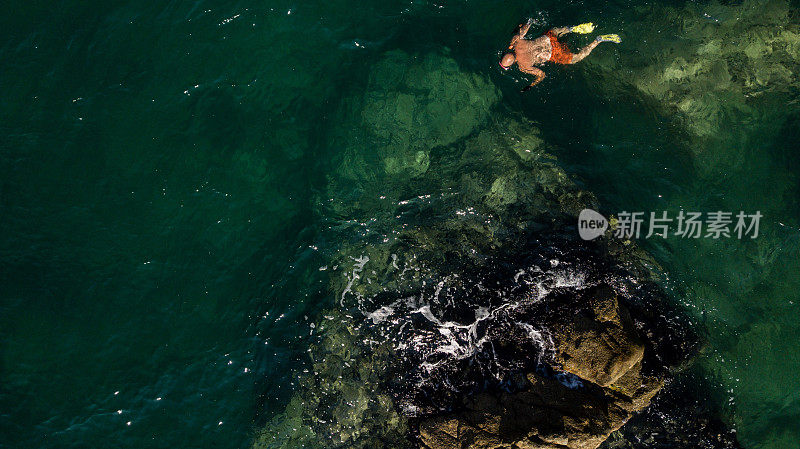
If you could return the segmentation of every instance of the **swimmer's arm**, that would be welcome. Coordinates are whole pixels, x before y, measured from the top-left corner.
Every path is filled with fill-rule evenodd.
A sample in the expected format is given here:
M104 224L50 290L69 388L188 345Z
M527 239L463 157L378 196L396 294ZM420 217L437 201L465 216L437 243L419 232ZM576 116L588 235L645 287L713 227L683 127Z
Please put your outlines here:
M525 24L520 24L519 29L518 35L520 39L524 38L533 23L533 19L529 18L526 22Z
M513 49L519 40L523 39L529 30L533 22L533 19L528 19L527 22L518 26L518 31L516 35L514 35L509 45L509 49Z
M571 32L571 27L558 27L556 28L552 28L549 32L553 34L558 37Z
M530 88L534 86L540 82L546 77L545 72L540 69L536 67L531 67L527 69L520 69L522 72L533 75L535 78L533 82L529 85L525 87L520 91L524 92L530 90Z

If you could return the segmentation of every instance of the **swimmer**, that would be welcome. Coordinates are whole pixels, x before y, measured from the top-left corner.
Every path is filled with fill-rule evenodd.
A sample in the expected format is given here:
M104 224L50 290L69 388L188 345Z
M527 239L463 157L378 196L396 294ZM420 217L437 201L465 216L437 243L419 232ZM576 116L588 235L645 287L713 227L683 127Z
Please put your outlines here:
M534 82L522 89L523 93L543 80L547 75L537 66L549 61L559 64L574 64L582 60L591 53L594 48L602 42L612 42L617 43L621 41L618 35L612 34L598 36L595 40L575 54L571 53L568 47L559 41L559 37L571 32L584 34L592 32L595 28L591 22L571 27L562 27L550 29L547 33L534 39L524 39L532 24L532 18L525 23L520 25L517 32L513 37L508 47L510 51L506 53L500 61L500 66L507 71L516 62L520 71L535 76Z

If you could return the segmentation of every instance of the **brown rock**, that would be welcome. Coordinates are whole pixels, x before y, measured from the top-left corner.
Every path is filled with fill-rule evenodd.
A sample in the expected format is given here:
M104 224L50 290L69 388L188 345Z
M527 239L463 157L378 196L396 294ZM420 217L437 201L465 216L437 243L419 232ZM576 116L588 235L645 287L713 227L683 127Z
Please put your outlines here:
M532 373L527 376L531 383L529 389L520 393L494 395L487 393L480 394L466 404L466 410L460 413L426 420L420 426L420 435L422 447L430 449L474 448L497 449L501 448L518 449L526 448L547 449L594 449L604 441L610 433L619 428L629 417L628 411L614 403L612 398L603 394L602 390L592 391L570 389L554 379L548 379Z
M420 434L420 438L424 447L442 449L458 449L461 447L458 430L459 424L459 419L455 418L441 417L436 417L421 423L419 430Z
M565 371L603 387L611 385L643 359L644 346L636 334L626 310L617 300L616 295L608 286L595 289L588 294L589 308L579 313L570 321L554 327L554 338L556 346L555 362Z
M498 449L595 449L628 420L632 414L646 407L663 385L663 379L642 374L642 362L645 349L624 306L619 303L612 289L602 285L574 299L576 314L568 318L558 317L552 327L555 346L555 360L562 370L579 377L587 383L581 388L571 388L554 379L531 373L527 374L528 388L516 393L482 393L469 400L462 412L424 421L420 426L421 446L428 449L475 448Z
M651 400L661 389L664 385L664 380L654 376L646 376L641 373L642 366L640 361L627 372L608 387L609 392L616 396L618 404L627 410L632 411L642 410L649 405Z

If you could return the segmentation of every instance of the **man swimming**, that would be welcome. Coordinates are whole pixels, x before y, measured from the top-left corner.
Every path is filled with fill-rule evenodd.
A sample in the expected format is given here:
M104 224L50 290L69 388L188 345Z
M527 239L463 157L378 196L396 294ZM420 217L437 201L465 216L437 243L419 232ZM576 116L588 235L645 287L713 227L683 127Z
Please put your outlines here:
M523 93L542 81L546 76L544 72L536 66L549 61L559 64L574 64L584 59L600 42L609 42L620 43L619 35L613 34L598 36L595 40L575 54L571 53L567 46L558 41L558 37L571 32L584 34L592 32L595 28L591 22L572 27L562 27L550 29L546 34L534 39L524 39L532 24L532 18L519 26L518 31L513 37L508 47L511 51L506 53L500 61L500 66L507 71L516 62L520 71L535 76L534 82L522 89Z

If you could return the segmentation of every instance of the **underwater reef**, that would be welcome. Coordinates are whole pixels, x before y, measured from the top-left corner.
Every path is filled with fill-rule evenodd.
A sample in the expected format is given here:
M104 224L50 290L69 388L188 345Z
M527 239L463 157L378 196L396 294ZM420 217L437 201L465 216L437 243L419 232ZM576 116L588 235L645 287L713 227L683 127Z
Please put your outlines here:
M404 195L409 179L418 179L427 172L431 164L432 151L451 145L463 139L475 130L476 125L488 121L491 107L501 98L499 92L488 80L476 75L461 72L454 59L438 57L434 54L414 56L398 50L389 52L373 64L363 93L342 100L340 116L346 119L331 131L330 143L341 150L334 176L330 176L326 206L348 218L354 218L354 209L374 210L384 209L386 192L395 194L394 200Z
M625 24L625 36L636 43L621 48L617 53L599 53L586 61L589 72L599 81L592 84L605 95L620 95L628 97L633 93L660 113L672 118L684 133L699 162L698 169L707 174L738 167L749 162L745 153L734 159L730 152L742 152L742 142L753 136L776 133L779 129L774 127L783 122L786 104L796 104L800 90L799 68L800 64L800 24L797 7L785 0L756 1L747 0L740 2L686 3L679 7L654 3L636 7L632 14L635 19Z
M699 330L660 288L661 268L636 245L608 234L589 243L578 238L577 215L583 208L599 209L595 196L579 187L555 162L534 123L521 117L490 123L490 110L500 97L494 86L480 76L462 71L446 53L412 54L389 52L373 68L364 92L342 102L343 115L361 118L330 131L343 150L318 204L342 217L337 226L352 233L328 265L333 303L314 320L308 364L287 407L257 432L252 448L490 448L591 449L605 443L614 448L680 447L679 420L646 419L651 401L659 407L657 416L691 416L694 435L709 448L738 448L734 434L699 401L671 406L673 379L696 355L703 341ZM370 160L349 141L375 148Z

